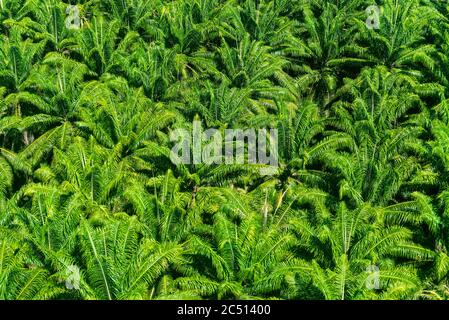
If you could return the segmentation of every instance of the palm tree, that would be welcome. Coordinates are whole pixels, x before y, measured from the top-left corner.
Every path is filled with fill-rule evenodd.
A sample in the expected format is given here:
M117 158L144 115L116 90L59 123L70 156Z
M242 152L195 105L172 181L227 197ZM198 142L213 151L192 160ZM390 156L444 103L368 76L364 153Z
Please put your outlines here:
M212 224L199 228L196 234L189 240L189 244L192 248L194 261L197 261L196 267L198 274L178 281L183 288L190 289L199 287L203 296L221 299L252 299L268 296L274 292L264 292L256 285L263 279L280 263L290 256L288 250L293 240L290 234L271 225L264 224L263 215L257 212L254 207L247 203L251 198L246 199L246 196L231 191L226 193L227 203L213 216Z
M351 74L351 69L359 68L368 62L361 55L363 48L352 41L355 33L354 21L358 15L354 8L360 5L360 1L341 1L341 8L336 4L325 1L303 1L298 3L301 9L302 18L301 27L295 40L286 50L295 66L292 71L298 75L297 85L300 89L301 94L312 97L318 101L322 107L326 107L333 99L342 78Z

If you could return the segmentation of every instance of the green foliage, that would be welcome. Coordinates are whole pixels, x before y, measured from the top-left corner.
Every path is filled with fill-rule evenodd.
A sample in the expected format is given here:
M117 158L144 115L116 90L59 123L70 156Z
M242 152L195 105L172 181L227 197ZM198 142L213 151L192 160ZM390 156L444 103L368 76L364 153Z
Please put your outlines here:
M79 28L67 28L68 4L59 0L0 0L0 299L449 299L449 34L448 7L437 0L378 0L380 11L379 29L368 29L365 9L376 2L364 0L204 0L144 1L132 0L78 1ZM170 132L191 127L192 120L201 120L203 128L229 129L276 128L279 134L279 168L273 175L261 176L258 165L174 165L170 160Z

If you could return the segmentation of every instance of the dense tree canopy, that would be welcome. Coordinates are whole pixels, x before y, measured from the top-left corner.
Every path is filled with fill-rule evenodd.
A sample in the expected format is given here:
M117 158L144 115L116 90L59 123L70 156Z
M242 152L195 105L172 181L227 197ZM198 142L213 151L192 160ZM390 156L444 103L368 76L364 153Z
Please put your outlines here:
M0 0L0 299L449 299L449 38L449 4L443 0L109 0ZM194 119L207 129L278 129L279 167L270 175L261 174L260 164L175 164L170 160L171 132L179 128L191 129ZM371 4L380 7L377 28L366 22Z

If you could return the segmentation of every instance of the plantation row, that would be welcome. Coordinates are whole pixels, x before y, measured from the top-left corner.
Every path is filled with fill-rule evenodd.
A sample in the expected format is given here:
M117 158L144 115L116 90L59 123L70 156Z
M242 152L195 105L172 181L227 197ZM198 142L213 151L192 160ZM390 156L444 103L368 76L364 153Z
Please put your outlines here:
M449 7L446 1L418 0L161 0L93 0L68 3L58 0L0 0L0 299L449 299ZM279 167L270 174L261 174L265 164L174 164L169 156L174 144L169 134L178 128L190 131L197 120L204 129L215 128L224 135L225 129L278 129ZM365 9L377 4L379 14Z

